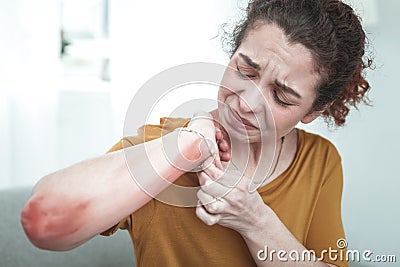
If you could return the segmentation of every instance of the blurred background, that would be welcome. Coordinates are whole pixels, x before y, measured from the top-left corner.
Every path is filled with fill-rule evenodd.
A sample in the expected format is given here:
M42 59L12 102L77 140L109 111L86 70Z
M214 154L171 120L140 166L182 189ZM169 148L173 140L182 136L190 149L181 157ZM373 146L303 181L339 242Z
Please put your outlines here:
M181 1L80 0L0 0L0 189L22 186L32 186L42 176L79 161L103 154L122 137L125 113L134 94L148 79L167 68L180 64L198 61L226 64L229 58L222 50L219 35L223 23L237 21L240 9L246 1L223 0ZM399 261L400 217L398 210L400 182L398 158L400 129L397 108L400 97L395 71L400 60L399 47L400 40L399 21L400 2L396 0L347 0L363 18L370 42L369 52L375 57L375 70L369 72L368 78L373 88L369 95L374 107L361 106L359 110L351 112L346 127L336 130L328 129L321 120L306 126L298 126L327 137L338 147L343 159L345 182L343 202L343 219L350 249L370 249L376 254L396 254ZM378 266L371 262L352 266ZM217 90L209 96L215 98Z

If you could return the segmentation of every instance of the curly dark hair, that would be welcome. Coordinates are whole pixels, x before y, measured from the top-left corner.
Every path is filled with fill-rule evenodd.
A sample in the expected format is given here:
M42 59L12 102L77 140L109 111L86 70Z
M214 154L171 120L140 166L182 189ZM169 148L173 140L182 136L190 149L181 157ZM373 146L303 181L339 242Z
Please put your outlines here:
M231 58L239 47L249 31L261 24L270 23L277 25L283 30L287 37L289 42L293 44L298 43L304 45L312 54L315 63L315 67L321 77L316 89L316 97L311 111L323 111L322 115L329 124L333 122L338 126L343 126L351 106L356 108L360 102L369 103L366 94L370 87L364 76L364 69L371 66L372 60L364 57L367 40L359 18L350 6L338 0L251 0L247 7L246 15L234 28L228 39L230 48L229 53Z

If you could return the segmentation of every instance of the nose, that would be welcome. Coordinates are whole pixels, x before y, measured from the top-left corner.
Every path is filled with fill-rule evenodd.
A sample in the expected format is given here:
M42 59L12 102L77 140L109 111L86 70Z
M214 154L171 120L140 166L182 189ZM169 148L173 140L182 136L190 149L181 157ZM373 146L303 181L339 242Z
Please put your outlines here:
M261 111L263 106L267 105L265 97L261 94L260 90L255 86L253 87L255 88L247 88L237 93L238 94L239 102L239 107L243 113L257 113Z
M252 112L253 109L252 108L248 102L248 100L244 99L242 95L239 95L239 105L241 112L246 113Z

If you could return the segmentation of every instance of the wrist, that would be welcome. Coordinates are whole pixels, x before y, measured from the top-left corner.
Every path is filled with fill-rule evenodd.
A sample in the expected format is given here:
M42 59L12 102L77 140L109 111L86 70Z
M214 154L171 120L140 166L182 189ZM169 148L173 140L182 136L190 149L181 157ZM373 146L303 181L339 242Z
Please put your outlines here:
M253 222L248 228L244 229L244 231L240 233L245 240L249 240L253 241L257 240L260 236L265 236L266 232L270 232L272 228L272 222L271 224L272 219L275 214L272 210L271 208L264 204L260 210L261 210L257 217Z
M174 141L167 143L169 144L164 143L164 146L171 144L169 149L165 147L165 151L169 151L168 159L173 166L185 172L188 172L200 165L209 157L211 156L210 151L207 145L204 140L203 136L195 131L178 130L178 129L169 135Z
M193 166L196 166L206 159L207 155L206 150L202 149L202 145L203 139L201 136L192 132L185 131L181 131L177 130L178 131L175 131L178 137L178 151L187 161L192 162L196 165Z

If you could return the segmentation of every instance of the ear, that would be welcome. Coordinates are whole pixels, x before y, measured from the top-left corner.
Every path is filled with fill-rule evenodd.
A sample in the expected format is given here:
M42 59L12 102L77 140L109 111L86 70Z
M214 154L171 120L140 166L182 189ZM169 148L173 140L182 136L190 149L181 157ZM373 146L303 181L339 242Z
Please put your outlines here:
M325 106L322 110L312 111L305 115L301 121L302 123L306 124L310 123L320 116L326 110L332 106L333 102L333 101L329 103L325 105Z
M323 112L324 111L313 111L315 112L311 112L304 116L302 120L300 121L304 124L306 124L310 123L320 116Z

